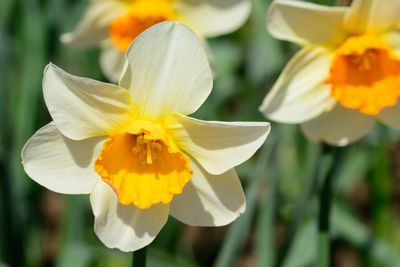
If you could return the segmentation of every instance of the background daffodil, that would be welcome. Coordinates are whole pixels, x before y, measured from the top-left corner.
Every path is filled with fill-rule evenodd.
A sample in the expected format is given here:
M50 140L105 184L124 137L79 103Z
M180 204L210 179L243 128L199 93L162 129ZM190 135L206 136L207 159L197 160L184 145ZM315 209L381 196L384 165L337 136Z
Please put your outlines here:
M162 21L173 20L181 22L189 26L200 38L212 37L232 32L240 27L245 21L249 15L250 11L250 0L92 0L85 14L74 32L69 33L62 35L61 40L69 45L80 48L101 47L100 65L105 75L112 81L117 81L124 63L124 55L129 45L142 31L151 26Z
M277 38L298 44L303 47L290 61L265 99L260 109L267 117L280 122L291 123L299 123L306 136L313 140L321 140L334 145L345 145L360 138L369 132L376 119L393 128L400 129L400 106L397 101L400 94L400 36L397 30L400 19L400 0L353 0L351 7L331 7L298 1L280 0L272 3L267 18L267 26L270 33Z
M203 46L190 29L175 22L164 22L148 29L136 39L127 51L125 67L118 86L71 75L52 64L47 65L44 73L43 90L45 102L54 121L39 130L27 143L22 152L22 160L26 173L35 181L53 191L68 194L90 194L90 200L95 218L95 232L105 245L125 251L132 251L144 247L152 241L166 222L169 214L186 224L201 226L218 226L230 223L245 210L245 200L240 182L233 168L250 158L264 142L270 130L269 124L262 122L223 122L198 120L186 116L196 111L209 95L212 88L212 74Z

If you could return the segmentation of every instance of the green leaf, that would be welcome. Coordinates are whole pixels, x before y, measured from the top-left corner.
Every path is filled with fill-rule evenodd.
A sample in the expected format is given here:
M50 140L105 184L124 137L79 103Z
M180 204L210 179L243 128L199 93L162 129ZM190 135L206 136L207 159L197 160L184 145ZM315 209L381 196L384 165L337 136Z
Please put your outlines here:
M267 181L265 178L260 185L261 189L266 188L268 189L261 194L260 204L258 210L258 216L256 228L256 250L257 266L261 266L266 267L274 266L276 253L275 240L275 226L274 222L277 205L278 178L276 173L272 173L269 171L270 174Z
M299 229L295 237L292 245L287 257L284 261L282 267L302 267L311 266L315 261L316 257L317 245L317 225L315 221L311 220L303 224Z
M61 252L58 262L56 266L59 267L72 267L70 266L79 267L88 267L93 257L91 250L86 246L80 243L71 243L65 247Z
M257 165L254 173L254 177L250 180L245 192L246 198L246 212L239 217L231 226L228 231L224 240L223 245L216 261L215 267L231 267L240 252L244 242L243 242L249 230L257 202L257 195L260 183L262 177L266 175L267 167L266 169L267 163L273 148L275 139L270 136L268 142L264 145L257 161Z

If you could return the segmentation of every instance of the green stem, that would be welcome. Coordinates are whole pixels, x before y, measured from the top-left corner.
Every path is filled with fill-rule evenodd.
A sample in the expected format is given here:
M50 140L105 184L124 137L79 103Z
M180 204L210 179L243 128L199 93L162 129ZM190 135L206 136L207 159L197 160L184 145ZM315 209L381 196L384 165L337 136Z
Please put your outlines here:
M147 247L145 247L137 251L133 252L132 267L145 267L146 265L146 257Z
M342 157L339 155L341 150L341 149L331 147L327 146L324 146L323 151L323 156L325 160L330 162L330 166L325 175L320 193L319 200L318 230L318 258L317 267L326 267L330 266L330 249L330 214L332 204L333 186L333 179L336 175L338 168L339 162Z

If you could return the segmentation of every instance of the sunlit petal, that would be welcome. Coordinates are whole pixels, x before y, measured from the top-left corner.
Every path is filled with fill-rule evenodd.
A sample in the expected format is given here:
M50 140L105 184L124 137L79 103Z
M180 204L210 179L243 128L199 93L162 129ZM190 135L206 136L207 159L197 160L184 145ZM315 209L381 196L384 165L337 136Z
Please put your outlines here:
M117 126L124 121L129 110L130 102L130 96L129 91L114 85L100 82L86 78L77 77L69 74L52 64L50 64L45 68L43 83L43 92L46 104L53 119L58 129L67 137L77 140L97 136L106 135L109 130Z
M308 47L297 53L289 62L283 71L275 84L264 100L260 110L266 117L280 122L291 123L300 123L313 118L325 111L331 109L336 102L330 95L330 86L324 82L328 79L331 56L325 49Z
M279 0L272 3L267 16L267 27L270 33L276 38L297 43L301 45L312 44L322 44L322 45L340 42L347 34L343 26L343 20L348 8L340 7L329 7L301 1L285 0Z
M129 64L125 65L125 70L119 85L124 88L130 88L134 101L138 106L140 115L150 119L155 119L167 116L172 112L178 112L184 114L190 114L197 110L211 92L213 82L212 79L212 73L208 61L207 56L201 43L190 29L175 22L165 22L150 28L136 39L130 48L127 53L127 59Z
M354 0L344 22L345 27L350 31L354 33L362 33L369 32L380 33L385 31L396 26L400 21L400 0Z
M21 153L22 162L26 173L35 181L45 187L55 192L67 194L86 194L90 193L95 183L101 179L94 171L93 166L95 160L101 149L104 138L98 137L77 141L69 139L61 134L54 123L50 123L39 130L33 135L24 147Z
M203 121L177 114L174 119L168 126L168 131L179 147L196 159L200 164L204 168L210 173L217 175L225 172L249 159L260 147L264 142L270 130L270 123L256 122L231 122Z

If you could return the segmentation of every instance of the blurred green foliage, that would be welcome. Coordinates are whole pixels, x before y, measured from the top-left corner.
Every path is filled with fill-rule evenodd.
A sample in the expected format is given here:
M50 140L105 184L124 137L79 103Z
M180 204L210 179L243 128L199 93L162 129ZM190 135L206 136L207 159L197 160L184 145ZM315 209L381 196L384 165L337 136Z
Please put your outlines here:
M80 51L63 46L59 41L60 34L72 29L85 9L87 0L0 0L0 266L57 266L61 267L106 266L116 267L130 266L131 254L105 248L93 233L93 220L86 196L63 196L49 192L26 177L20 163L20 151L27 139L41 126L49 122L50 118L43 101L41 87L42 72L46 64L51 61L75 75L105 80L98 67L98 50ZM180 266L184 267L209 266L223 267L240 266L263 266L302 267L313 266L316 260L317 233L316 229L317 193L321 183L316 172L320 159L320 145L309 143L296 126L272 124L272 132L265 145L255 157L238 168L247 196L247 212L229 227L213 229L188 227L171 218L155 241L149 247L148 267ZM334 266L354 266L391 267L400 265L400 169L399 134L379 125L362 141L347 148L342 165L334 181L334 193L332 251ZM294 45L273 39L265 30L265 16L269 0L253 0L253 12L245 26L233 34L209 40L217 71L213 92L203 107L194 116L202 119L221 120L265 120L258 112L258 107L285 64L298 49ZM332 0L314 0L320 4L334 5Z

